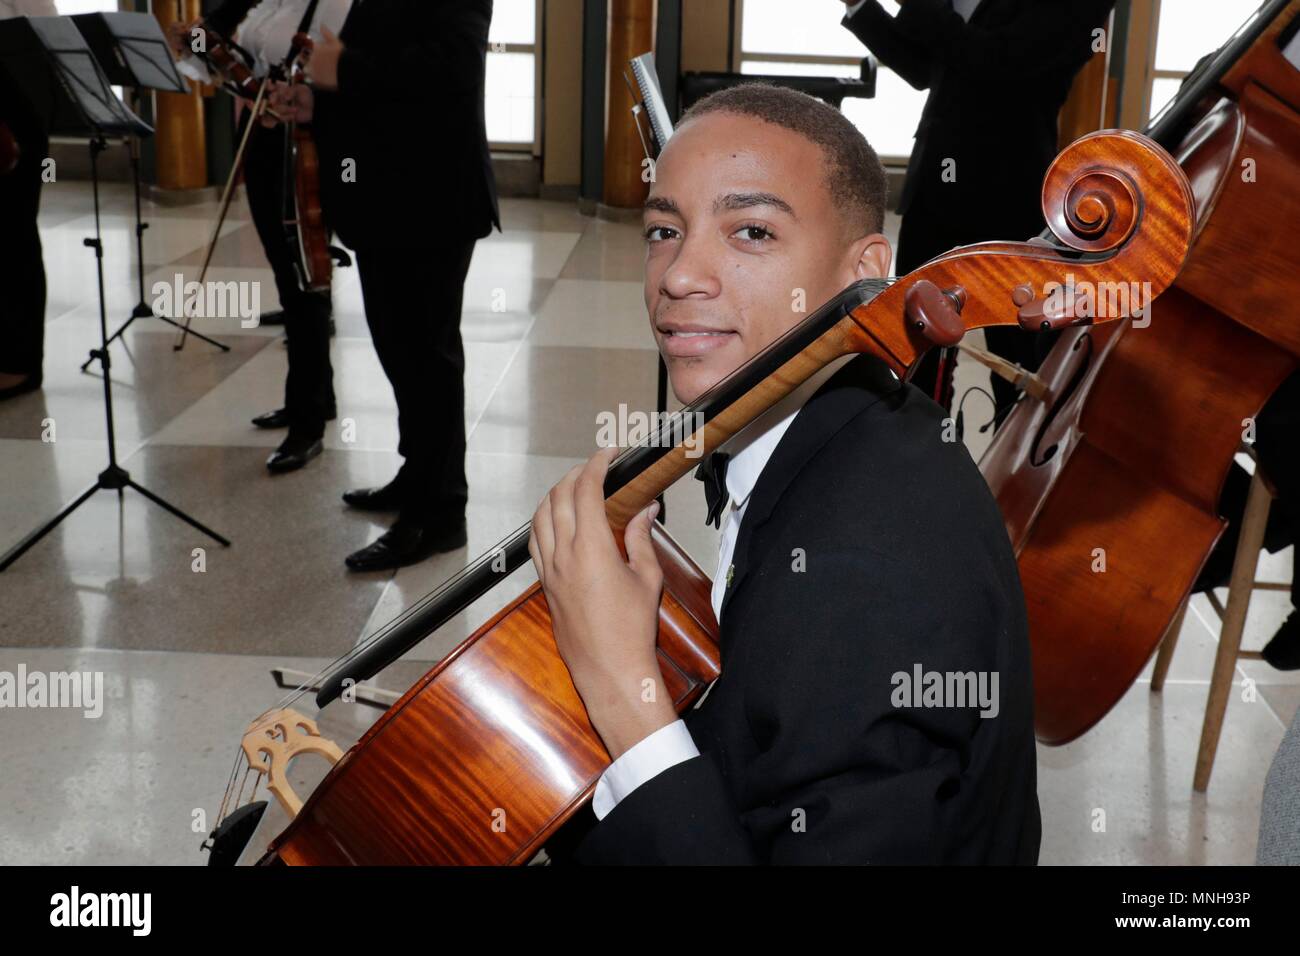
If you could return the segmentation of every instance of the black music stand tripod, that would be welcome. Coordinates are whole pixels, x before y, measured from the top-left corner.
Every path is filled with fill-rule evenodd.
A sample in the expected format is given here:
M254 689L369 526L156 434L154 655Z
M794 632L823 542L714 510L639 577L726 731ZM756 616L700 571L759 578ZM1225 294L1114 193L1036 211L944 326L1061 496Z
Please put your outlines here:
M89 136L96 233L83 244L95 251L99 306L100 347L91 352L101 365L109 462L96 481L57 514L0 557L0 572L4 571L100 489L118 491L119 500L128 487L222 545L229 546L230 541L133 480L117 460L111 385L99 193L98 158L107 147L107 136L148 135L154 131L126 108L113 92L75 26L66 18L11 19L0 24L0 69L7 62L12 75L22 80L34 102L49 108L54 130L60 134Z
M82 34L109 82L114 85L134 88L138 95L147 89L184 94L189 90L175 68L168 45L157 20L151 14L120 12L83 14L70 17ZM109 344L121 337L136 319L152 317L181 329L182 325L170 317L157 315L145 300L143 235L149 224L142 222L140 171L140 146L138 137L128 135L126 139L133 175L139 300L125 322L107 338ZM196 337L224 351L231 351L229 346L201 333L191 330ZM94 351L80 367L85 372L96 357Z

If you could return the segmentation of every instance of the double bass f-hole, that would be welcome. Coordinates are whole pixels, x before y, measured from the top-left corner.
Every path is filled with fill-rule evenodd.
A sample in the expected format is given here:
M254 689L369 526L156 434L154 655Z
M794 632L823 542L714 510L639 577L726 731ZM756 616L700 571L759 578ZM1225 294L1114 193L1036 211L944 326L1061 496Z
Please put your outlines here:
M1055 455L1064 436L1053 431L1061 413L1088 374L1092 364L1094 345L1091 333L1084 331L1070 349L1076 365L1064 388L1052 404L1034 439L1029 458L1031 466L1040 467L1050 461Z

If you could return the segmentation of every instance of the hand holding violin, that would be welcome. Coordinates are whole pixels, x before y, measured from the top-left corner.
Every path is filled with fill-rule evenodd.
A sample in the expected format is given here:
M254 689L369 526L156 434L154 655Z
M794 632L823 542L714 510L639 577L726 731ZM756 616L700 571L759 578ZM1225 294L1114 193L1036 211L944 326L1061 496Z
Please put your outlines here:
M313 87L328 91L338 90L338 72L339 62L345 46L328 27L321 26L322 39L314 44L306 63L305 72L308 81Z
M283 121L305 124L311 122L314 112L314 97L311 88L299 83L272 82L267 96L267 108L260 118L263 126L270 128Z
M175 21L167 25L166 34L168 45L174 57L179 58L185 55L189 47L189 40L194 30L202 27L202 19L197 19L192 21Z

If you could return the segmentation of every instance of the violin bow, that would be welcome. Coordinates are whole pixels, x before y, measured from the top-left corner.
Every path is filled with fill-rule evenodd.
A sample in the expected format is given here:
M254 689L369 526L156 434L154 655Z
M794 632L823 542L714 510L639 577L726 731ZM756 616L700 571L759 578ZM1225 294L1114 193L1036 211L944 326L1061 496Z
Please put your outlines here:
M206 250L204 261L197 282L202 287L212 260L216 245L219 240L228 212L233 193L234 184L243 164L245 152L254 127L260 120L262 113L267 111L265 104L269 81L269 77L263 79L259 85L257 95L253 102L250 118L242 137L223 190L219 215ZM186 320L173 345L173 351L180 351L186 343L193 318L193 311L186 305Z

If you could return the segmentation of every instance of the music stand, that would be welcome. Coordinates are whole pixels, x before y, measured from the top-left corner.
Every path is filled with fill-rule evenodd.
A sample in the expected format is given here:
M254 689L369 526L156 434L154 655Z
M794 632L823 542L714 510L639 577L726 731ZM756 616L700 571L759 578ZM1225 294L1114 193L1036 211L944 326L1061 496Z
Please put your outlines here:
M71 19L86 41L111 85L133 87L139 94L146 90L186 94L188 88L176 69L166 39L156 18L148 13L109 12L74 15ZM125 140L130 156L134 187L139 300L128 318L107 340L110 344L122 335L137 318L153 317L179 328L180 324L171 318L155 314L145 298L143 235L149 224L141 222L140 148L138 137L128 136ZM195 336L225 351L230 351L229 346L198 332L192 332ZM80 366L84 372L95 358L94 353Z
M0 558L1 573L100 489L115 489L121 499L124 488L130 488L224 546L231 542L134 481L117 461L110 374L97 158L107 147L107 137L149 135L154 130L137 117L118 99L80 32L68 17L0 19L0 68L7 71L39 115L49 117L51 134L89 137L95 217L95 237L83 240L85 246L95 251L98 286L101 347L91 353L101 364L109 461L94 483L50 520L32 532Z

